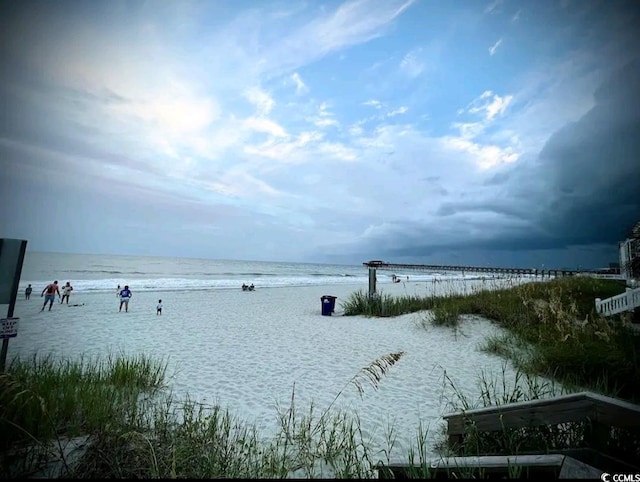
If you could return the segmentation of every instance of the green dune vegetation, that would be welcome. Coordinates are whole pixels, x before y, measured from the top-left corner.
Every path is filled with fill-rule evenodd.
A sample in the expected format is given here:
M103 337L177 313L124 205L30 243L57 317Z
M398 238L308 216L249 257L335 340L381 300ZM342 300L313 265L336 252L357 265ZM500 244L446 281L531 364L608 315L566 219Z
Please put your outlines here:
M380 455L374 453L362 432L357 415L331 409L333 403L321 413L313 407L301 408L296 405L294 386L289 406L276 409L280 429L274 436L264 437L251 425L218 406L206 406L188 399L178 401L167 388L166 370L167 364L144 357L110 357L105 360L60 361L50 357L34 357L27 361L13 360L6 372L0 374L0 475L4 478L41 477L52 478L249 478L320 477L359 478L372 477ZM368 389L375 390L386 374L402 356L401 352L381 356L351 378L334 398L334 403L348 387L362 393ZM391 430L387 457L393 445Z
M566 277L543 282L516 284L507 288L498 289L489 281L470 294L460 295L453 292L439 296L427 293L423 297L416 295L394 297L381 293L372 296L362 291L354 293L344 304L345 315L394 316L426 310L419 323L425 326L447 326L457 330L463 322L463 315L478 315L488 319L505 329L502 335L488 339L483 349L505 357L525 373L549 377L567 385L573 385L636 402L640 399L640 338L627 322L629 314L604 318L595 311L595 298L604 299L624 292L625 286L620 281L582 277Z
M473 409L541 399L581 391L589 391L639 404L640 397L640 330L630 324L634 315L630 313L604 318L595 311L595 298L605 299L625 291L625 282L587 277L566 277L543 282L532 282L499 289L489 281L470 294L460 295L453 292L438 296L432 294L392 297L382 293L371 296L361 291L353 294L344 304L345 315L394 316L418 312L417 324L426 329L436 327L463 331L465 315L479 315L502 327L501 334L488 338L480 349L502 357L515 368L515 380L509 381L505 364L502 373L481 373L477 386L478 397L471 399L445 374L443 392L453 412L463 413ZM552 453L564 450L592 449L593 426L589 420L533 427L505 428L497 432L480 432L470 420L464 446L452 446L448 441L444 425L439 447L440 455L508 455L528 453ZM622 468L615 461L634 464L623 467L636 470L635 462L640 459L640 431L634 426L609 428L595 437L598 452L612 458L608 469ZM418 464L402 474L415 477L430 476L422 464ZM483 477L480 470L456 474L463 477ZM521 478L524 472L516 468L507 475Z
M376 476L378 463L388 464L399 459L414 466L414 477L435 477L430 464L436 454L451 455L443 424L439 430L418 425L408 457L394 449L397 435L392 427L387 428L386 447L373 449L370 440L363 434L357 414L328 408L321 413L313 407L298 407L293 389L289 406L277 408L280 431L265 438L255 427L218 406L206 406L188 399L178 401L169 387L166 361L121 355L102 359L60 360L45 356L12 360L0 377L0 477L142 478L280 478L284 477L365 478ZM443 372L441 392L452 411L535 399L585 388L637 401L639 393L639 340L620 319L604 320L594 312L594 298L615 295L625 288L616 282L586 278L568 278L495 290L490 286L467 295L389 297L355 293L345 303L345 313L373 316L393 316L415 312L420 325L434 329L464 328L464 314L482 315L505 328L503 335L487 340L484 349L506 358L503 373L480 373L477 398L471 399ZM464 449L466 454L543 452L572 445L585 431L584 424L509 430L496 434L470 433ZM347 389L376 390L403 356L402 352L383 355L349 379L334 401ZM640 436L626 433L617 438L627 452L639 455ZM478 476L478 471L456 471L450 477ZM507 362L516 365L516 376L507 375ZM523 476L520 469L514 466L508 475Z

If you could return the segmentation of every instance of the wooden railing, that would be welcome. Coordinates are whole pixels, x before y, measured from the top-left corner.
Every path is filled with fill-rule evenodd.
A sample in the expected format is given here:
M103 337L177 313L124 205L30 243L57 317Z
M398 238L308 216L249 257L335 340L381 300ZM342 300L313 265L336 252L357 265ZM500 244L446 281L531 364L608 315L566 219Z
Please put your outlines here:
M404 463L386 463L380 462L377 467L379 479L424 479L437 478L441 479L472 478L522 478L526 478L561 479L565 478L576 479L600 479L604 470L590 466L567 455L559 454L487 456L449 457L437 458L426 461L419 465Z
M640 428L640 406L621 400L589 392L580 392L547 399L540 399L497 406L487 407L449 414L443 417L447 423L447 430L450 443L462 445L469 425L473 424L476 430L483 432L501 431L506 429L552 425L569 422L589 421L594 432L596 428L607 428L599 433L609 432L607 427Z
M608 298L604 300L596 298L595 303L597 312L604 316L610 316L627 311L630 311L640 306L640 288L633 289L627 288L625 293Z
M390 263L378 260L363 262L363 265L370 269L393 270L420 272L433 272L437 273L446 272L477 273L488 273L507 274L537 276L544 278L572 276L582 273L590 273L595 275L597 273L590 271L586 271L566 269L546 269L505 267L476 266L458 265L432 265L412 264Z
M456 452L455 456L425 460L418 463L390 462L377 464L379 478L430 478L434 477L447 478L469 477L469 473L495 478L505 478L521 472L530 476L552 478L599 478L603 472L624 471L631 473L639 471L638 456L631 455L628 461L603 452L612 434L612 426L636 433L640 430L640 405L590 392L580 392L546 399L540 399L475 409L444 415L451 448ZM479 432L500 432L508 429L529 428L562 424L569 422L586 422L583 440L587 446L562 448L548 453L494 454L483 452L475 446L470 450L477 455L465 455L464 440L471 428ZM637 455L637 445L629 452Z

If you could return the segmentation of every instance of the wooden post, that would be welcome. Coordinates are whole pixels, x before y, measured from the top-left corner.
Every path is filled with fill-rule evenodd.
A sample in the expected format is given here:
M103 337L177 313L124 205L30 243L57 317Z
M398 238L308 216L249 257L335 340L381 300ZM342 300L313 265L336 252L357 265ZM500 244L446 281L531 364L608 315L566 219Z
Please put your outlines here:
M585 429L584 440L587 446L588 447L595 450L604 452L611 437L611 427L599 422L596 420L589 420L586 425Z
M374 267L369 266L369 296L374 296L376 293L376 268Z
M450 434L448 438L449 443L448 448L452 450L456 455L460 456L464 454L464 446L465 438L464 434Z

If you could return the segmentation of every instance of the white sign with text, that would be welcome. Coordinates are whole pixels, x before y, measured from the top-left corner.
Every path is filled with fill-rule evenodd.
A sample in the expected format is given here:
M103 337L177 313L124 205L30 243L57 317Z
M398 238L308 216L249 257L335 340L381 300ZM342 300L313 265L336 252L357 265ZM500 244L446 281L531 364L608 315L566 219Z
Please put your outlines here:
M10 318L6 318L0 319L0 339L4 339L18 336L17 334L19 318L15 317Z

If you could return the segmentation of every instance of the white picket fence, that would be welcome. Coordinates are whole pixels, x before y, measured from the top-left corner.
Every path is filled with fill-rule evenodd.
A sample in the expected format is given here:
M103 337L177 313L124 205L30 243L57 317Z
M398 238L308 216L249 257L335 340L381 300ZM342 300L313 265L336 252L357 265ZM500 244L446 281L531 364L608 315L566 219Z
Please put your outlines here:
M640 288L626 288L626 292L603 300L597 297L595 301L596 309L602 316L610 316L627 311L631 311L635 308L640 307Z
M620 274L594 274L593 277L600 279L607 279L622 280L626 280L625 276Z
M626 280L625 276L621 274L609 274L599 273L584 272L580 273L577 273L576 276L591 277L591 278L604 279L622 280Z

